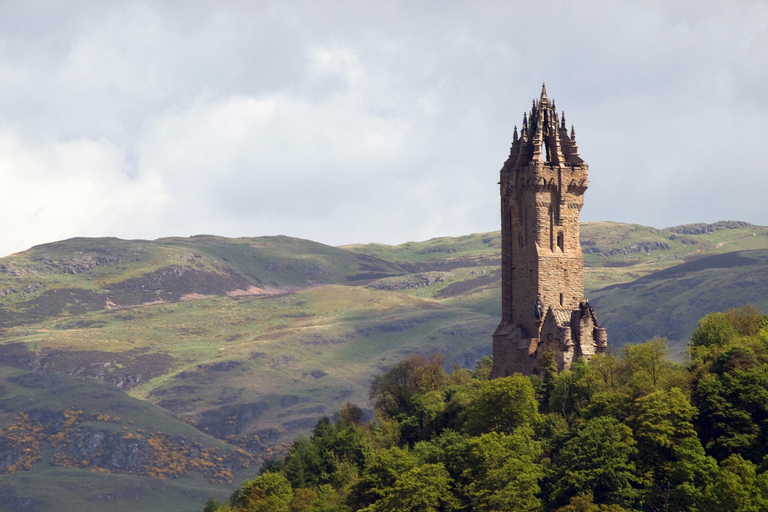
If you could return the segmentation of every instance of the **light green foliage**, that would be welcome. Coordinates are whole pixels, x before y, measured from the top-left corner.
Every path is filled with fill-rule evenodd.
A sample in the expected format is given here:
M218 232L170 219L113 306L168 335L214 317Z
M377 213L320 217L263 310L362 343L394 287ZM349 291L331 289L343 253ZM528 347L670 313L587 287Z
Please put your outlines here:
M537 462L541 455L541 444L532 439L533 432L528 428L522 427L510 435L494 432L475 437L460 436L453 433L444 436L438 441L443 447L444 461L451 475L456 482L457 495L469 510L480 512L503 511L532 511L539 510L541 506L538 496L539 482L543 475L543 470Z
M399 475L409 471L418 465L419 459L409 450L397 447L387 449L377 450L372 456L366 467L364 474L351 491L350 502L361 507L372 504L385 497L388 489L394 485Z
M538 408L533 387L529 379L519 374L515 374L508 377L496 379L482 383L476 394L462 414L463 428L467 433L478 435L482 433L494 431L508 433L519 427L536 425L540 420Z
M569 422L586 411L590 404L592 395L605 387L601 375L589 364L582 357L572 364L571 369L562 372L551 377L552 382L549 403L549 410L560 414Z
M739 455L732 455L721 463L718 474L707 488L704 497L702 509L708 512L758 512L768 509L768 497L766 485L766 477L764 473L758 476L754 464L745 460Z
M674 372L675 365L667 359L668 347L668 340L656 337L642 344L636 345L624 345L622 352L622 369L628 382L635 394L639 395L653 391L663 384Z
M691 337L691 341L694 346L713 347L720 347L724 346L737 336L737 332L724 313L719 312L715 312L707 315L699 321L699 325L693 333Z
M646 492L646 502L658 508L671 501L670 495L674 495L678 510L694 510L701 497L691 486L702 483L705 479L702 475L714 463L713 459L704 457L704 452L692 423L697 411L678 387L667 391L657 391L635 400L633 407L633 413L629 420L638 446L639 472L647 477L650 483Z
M383 498L362 510L366 512L428 512L449 511L455 509L458 502L451 492L451 479L443 464L425 464L413 468L397 476L393 485L385 491Z
M268 472L260 475L254 479L243 483L241 496L234 504L245 508L246 512L288 512L288 507L294 495L291 485L285 477L279 473L272 473Z
M696 409L691 405L687 397L677 387L667 391L657 391L635 400L634 411L631 421L635 438L638 443L641 458L645 458L647 463L655 467L660 467L664 461L669 459L673 448L682 440L697 435L692 422L697 413Z
M611 505L597 504L593 503L593 496L588 494L574 497L571 499L569 504L557 509L557 512L624 512L627 510L618 505Z

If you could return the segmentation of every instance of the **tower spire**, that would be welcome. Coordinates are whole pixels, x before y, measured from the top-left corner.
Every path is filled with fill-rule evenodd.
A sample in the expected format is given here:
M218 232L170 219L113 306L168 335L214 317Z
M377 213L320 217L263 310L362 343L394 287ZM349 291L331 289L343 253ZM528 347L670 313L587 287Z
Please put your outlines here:
M542 84L541 98L542 100L547 99L546 88L544 81Z

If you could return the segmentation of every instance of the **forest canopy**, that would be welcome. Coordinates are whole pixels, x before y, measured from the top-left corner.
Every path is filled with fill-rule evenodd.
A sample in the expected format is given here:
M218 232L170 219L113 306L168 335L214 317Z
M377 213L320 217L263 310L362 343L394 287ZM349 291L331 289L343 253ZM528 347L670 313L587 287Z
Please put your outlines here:
M575 512L669 511L743 512L768 510L768 320L753 305L705 315L691 337L687 362L677 365L667 357L667 340L658 337L639 345L626 345L620 352L575 361L569 370L558 372L553 354L545 354L537 375L526 377L518 374L488 381L492 360L483 357L473 372L459 367L447 373L443 355L414 356L399 362L373 379L370 391L372 414L349 402L333 417L320 420L309 438L297 438L284 458L267 461L256 478L244 482L224 504L210 499L204 512L304 511L321 512L368 511L542 511Z

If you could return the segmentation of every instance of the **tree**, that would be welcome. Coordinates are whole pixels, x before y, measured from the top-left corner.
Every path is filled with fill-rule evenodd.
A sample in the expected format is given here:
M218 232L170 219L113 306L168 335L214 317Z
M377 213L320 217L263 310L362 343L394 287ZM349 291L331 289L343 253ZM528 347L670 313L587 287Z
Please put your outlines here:
M348 402L344 402L335 417L337 423L345 426L348 425L354 425L359 426L363 424L365 414L362 409L355 404Z
M628 383L634 391L636 396L653 391L659 386L663 378L667 376L674 365L667 359L668 349L668 339L656 337L638 345L625 345L622 350L623 356L621 363Z
M675 461L670 466L668 481L669 492L667 501L668 505L667 509L679 512L695 512L701 509L704 491L717 473L717 462L711 457L707 456L698 438L690 437L681 441L673 447Z
M694 346L713 347L723 347L736 337L738 333L725 314L720 312L715 312L708 314L700 320L698 326L694 331L692 335L691 340Z
M456 483L457 495L466 509L479 512L503 511L533 511L540 510L541 504L538 498L539 482L543 475L542 467L536 462L542 453L540 444L532 439L532 431L528 428L518 428L511 436L494 432L475 437L462 436L452 432L443 435L437 442L441 444L445 464L451 476Z
M706 490L702 508L708 512L756 512L768 509L768 498L765 487L765 479L763 475L758 476L754 464L745 460L739 455L732 455L721 463L719 472L711 484Z
M375 408L393 416L399 413L412 413L414 397L420 393L442 389L447 382L448 378L443 368L444 354L435 353L428 356L416 355L399 362L384 373L374 377L369 394Z
M747 370L735 369L721 373L706 373L698 382L693 394L693 404L701 411L696 423L697 430L706 449L720 461L732 454L739 453L755 461L761 460L768 452L768 365L762 365Z
M493 366L493 358L488 356L483 356L480 360L476 361L475 369L474 374L475 378L482 380L488 380Z
M552 412L561 414L570 423L574 417L579 416L588 408L593 394L604 387L601 375L583 358L578 358L571 366L570 370L564 371L554 377L549 407Z
M558 454L553 458L552 493L551 499L556 506L566 505L571 497L591 494L598 503L618 505L631 508L638 496L632 484L637 481L635 464L631 460L637 453L636 444L630 429L613 418L605 417L598 417L590 420L577 430L572 438L565 442Z
M762 326L763 317L756 305L748 304L735 308L730 308L724 312L724 316L733 327L739 335L746 336L753 336L757 334Z
M249 512L289 512L289 504L293 498L293 491L289 482L281 473L264 473L249 481L245 481L242 486L242 493L241 497L236 504L240 506Z
M672 459L674 447L684 439L697 436L692 421L696 415L696 410L690 403L687 397L677 387L667 391L657 391L634 401L635 410L630 422L633 428L634 437L637 442L640 458L650 469L666 471L668 466Z
M534 425L540 421L540 417L533 387L529 379L519 374L483 382L477 393L461 415L461 420L467 433L476 435L493 431L510 433L517 427Z
M373 453L359 481L351 489L349 503L355 510L372 504L384 498L395 483L399 475L406 473L418 465L419 460L410 450L397 447L382 449Z
M593 504L593 495L583 495L571 498L570 503L557 509L557 512L625 512L627 510L617 505L611 505Z
M415 467L397 477L392 487L387 489L383 498L362 511L366 512L433 512L454 510L458 504L451 491L451 479L443 464L426 464Z
M221 504L216 500L212 497L210 497L205 506L202 512L214 512L218 509Z

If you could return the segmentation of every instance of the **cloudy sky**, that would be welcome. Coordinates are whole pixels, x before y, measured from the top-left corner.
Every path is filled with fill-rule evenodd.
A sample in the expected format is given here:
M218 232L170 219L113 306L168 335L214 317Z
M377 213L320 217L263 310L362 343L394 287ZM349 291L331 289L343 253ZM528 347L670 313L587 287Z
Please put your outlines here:
M396 243L499 229L497 180L516 126L546 80L548 92L575 128L582 155L590 166L590 185L581 219L622 221L662 227L693 222L741 220L768 226L768 3L764 1L475 1L471 2L387 1L38 1L0 0L0 255L13 253L37 244L75 236L111 236L148 239L206 233L227 236L293 235L335 245L358 242Z

